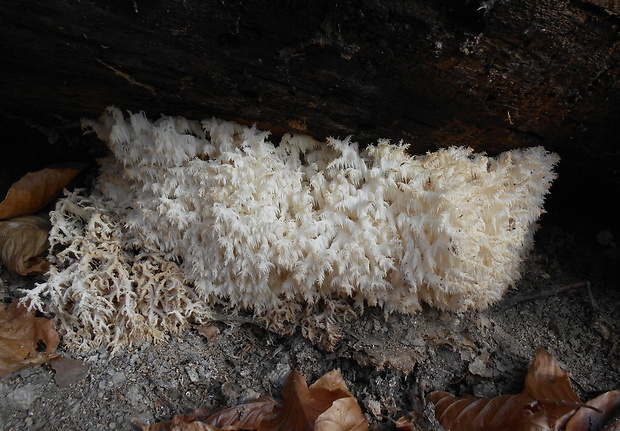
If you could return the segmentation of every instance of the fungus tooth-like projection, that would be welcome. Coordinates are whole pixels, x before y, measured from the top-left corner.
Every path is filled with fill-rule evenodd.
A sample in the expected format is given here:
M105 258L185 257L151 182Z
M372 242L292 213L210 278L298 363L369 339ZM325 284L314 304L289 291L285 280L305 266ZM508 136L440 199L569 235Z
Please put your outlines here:
M519 267L533 242L533 231L553 178L558 156L539 147L514 150L492 158L469 149L453 147L418 156L408 155L405 146L383 140L361 151L350 138L318 142L309 137L285 135L278 146L268 141L269 132L215 119L200 122L165 116L152 123L141 112L125 118L121 111L111 106L98 121L84 120L110 148L114 156L101 160L100 175L90 195L75 190L60 201L52 215L50 242L55 252L48 280L29 293L33 304L41 304L41 296L48 296L51 309L58 315L66 341L84 349L103 343L115 348L143 339L157 339L167 331L182 330L189 322L208 319L214 303L252 312L277 330L296 317L305 304L345 297L360 309L365 305L380 305L388 312L416 313L423 301L437 308L458 311L484 308L500 299L505 290L519 278Z

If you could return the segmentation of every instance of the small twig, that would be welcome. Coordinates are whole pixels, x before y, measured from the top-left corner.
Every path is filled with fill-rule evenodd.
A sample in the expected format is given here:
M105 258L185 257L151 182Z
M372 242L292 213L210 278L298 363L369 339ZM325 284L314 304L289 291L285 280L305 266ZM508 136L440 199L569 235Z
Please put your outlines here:
M128 74L121 71L113 66L106 63L97 58L96 59L98 62L114 72L114 74L123 78L133 85L136 85L145 89L149 91L153 96L158 97L154 87L150 85L142 83L136 80ZM137 14L137 9L136 12Z
M520 303L542 299L562 293L571 290L583 287L587 287L593 307L597 308L590 289L590 281L583 281L570 284L543 289L540 289L520 295L503 305L500 309L502 311L509 309Z
M598 313L599 309L597 304L592 293L591 287L589 282L587 282L587 288L590 300L595 313Z

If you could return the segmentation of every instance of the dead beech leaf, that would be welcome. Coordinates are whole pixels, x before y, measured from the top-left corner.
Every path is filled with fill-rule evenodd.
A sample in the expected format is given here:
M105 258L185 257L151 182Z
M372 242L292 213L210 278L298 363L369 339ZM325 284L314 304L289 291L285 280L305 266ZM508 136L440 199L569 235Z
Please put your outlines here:
M0 303L0 378L24 367L34 366L55 358L54 351L59 342L59 336L52 326L52 320L34 316L34 311L30 311L16 300L7 307ZM45 344L45 352L38 352L40 342Z
M14 218L10 220L0 222L0 254L2 261L9 271L21 275L28 275L41 274L47 271L49 264L45 257L37 257L42 253L46 251L48 247L48 237L50 226L50 222L46 217L34 215L28 215Z
M271 416L266 421L260 424L259 430L263 431L288 430L313 430L318 418L332 406L335 401L344 398L351 398L355 401L352 395L348 390L339 370L333 370L322 377L309 387L301 374L295 371L290 373L282 393L282 406L275 406ZM358 416L353 412L345 411L340 415L340 419L346 419L346 424L338 423L343 428L327 428L325 429L368 430L368 425L364 415ZM345 428L344 425L353 423L356 428ZM352 413L353 419L347 417L348 413ZM332 415L330 421L337 419Z
M239 406L218 411L202 422L217 429L234 430L257 429L257 424L261 422L265 416L269 414L277 403L271 396L263 396L251 402Z
M540 403L544 409L545 413L551 420L550 425L555 427L562 428L566 425L566 422L583 404L571 387L568 374L564 373L559 366L554 357L541 347L537 352L526 377L525 382L525 387L523 394L529 396Z
M416 420L417 416L414 411L413 414L402 416L396 420L392 420L397 430L402 431L424 431L424 428L417 424Z
M453 431L468 430L475 431L479 430L500 431L516 429L523 431L537 431L550 430L547 424L547 418L540 412L531 410L531 399L522 395L506 395L494 398L479 398L469 395L461 397L456 397L444 392L432 392L427 399L435 405L436 418L446 430Z
M368 424L357 402L348 390L339 370L335 370L322 377L309 387L301 374L295 371L291 372L282 391L282 403L280 404L270 396L263 396L252 402L231 408L210 410L206 409L199 409L188 415L175 416L171 421L150 425L138 424L143 431L230 431L247 430L270 431L308 430L331 431L368 431Z
M353 396L335 400L329 408L318 417L314 425L315 431L359 431L368 430L368 425L359 405Z
M0 204L0 220L30 214L42 208L53 200L60 191L81 171L82 167L63 167L47 168L34 172L27 173L26 175L12 185L7 193L6 198Z
M200 408L187 415L179 415L174 417L171 421L161 422L156 424L148 425L137 423L143 431L199 431L206 430L210 431L229 430L250 430L257 429L257 424L261 422L267 414L271 412L276 402L271 396L263 396L251 402L230 408L216 409L204 409Z
M211 343L215 342L216 339L220 332L219 328L215 325L202 325L196 327L197 332L204 337Z
M569 419L583 404L571 388L568 376L562 371L554 358L542 348L537 351L525 380L525 388L521 394L500 396L492 399L475 397L470 395L462 397L454 397L444 392L432 392L427 399L435 404L436 417L445 429L450 431L469 430L507 430L511 429L528 430L554 430L563 429Z
M614 390L602 394L586 403L586 405L594 408L581 407L569 420L566 425L566 431L592 431L601 429L616 413L620 412L620 390Z

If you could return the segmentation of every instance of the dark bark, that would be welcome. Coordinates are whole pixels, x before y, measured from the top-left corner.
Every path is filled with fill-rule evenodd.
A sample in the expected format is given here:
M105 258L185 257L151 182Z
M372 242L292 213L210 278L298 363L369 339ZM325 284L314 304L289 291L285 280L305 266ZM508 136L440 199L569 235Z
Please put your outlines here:
M83 116L98 116L109 103L128 110L145 110L152 118L162 113L200 119L211 115L247 123L254 122L277 133L288 131L308 133L318 138L351 135L364 144L381 137L409 141L413 153L450 145L466 145L492 153L516 147L541 144L559 153L574 173L595 175L617 187L618 139L620 132L620 8L615 1L595 0L504 1L500 0L330 1L247 1L35 0L5 2L0 8L1 53L6 62L0 71L0 107L5 115L27 118L51 129L74 124Z

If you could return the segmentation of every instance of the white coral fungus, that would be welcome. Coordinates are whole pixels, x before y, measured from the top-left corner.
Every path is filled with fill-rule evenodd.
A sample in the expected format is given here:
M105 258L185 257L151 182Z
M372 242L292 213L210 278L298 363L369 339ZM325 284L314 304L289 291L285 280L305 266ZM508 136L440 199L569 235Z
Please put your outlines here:
M306 136L285 135L278 146L268 141L269 132L215 119L199 122L165 116L152 124L142 113L125 116L113 106L97 121L85 121L109 146L115 156L102 161L101 174L90 197L70 193L52 214L53 229L50 240L53 248L64 247L46 281L28 295L35 305L46 295L71 342L89 347L102 343L118 347L138 339L160 337L163 332L184 327L189 320L207 319L211 305L224 302L234 309L249 309L275 326L295 320L304 304L312 304L322 299L349 297L357 305L379 305L389 312L413 313L421 308L421 300L438 308L457 311L485 307L496 301L519 276L519 267L533 241L533 226L542 212L543 200L555 176L552 170L559 158L540 147L514 150L492 158L465 148L448 148L420 156L407 155L406 146L381 141L361 151L355 142L330 138L325 144Z

